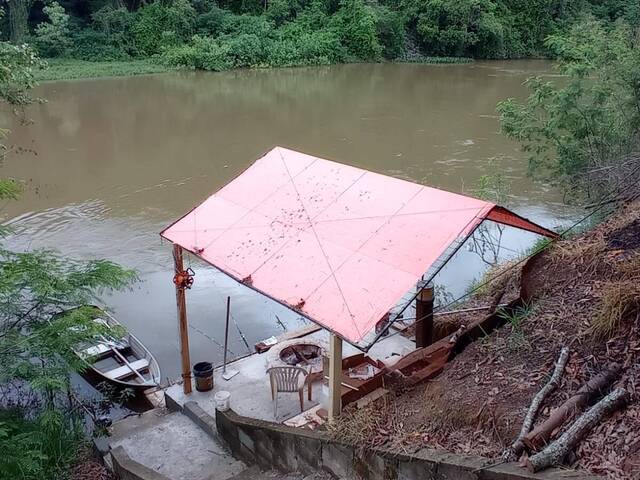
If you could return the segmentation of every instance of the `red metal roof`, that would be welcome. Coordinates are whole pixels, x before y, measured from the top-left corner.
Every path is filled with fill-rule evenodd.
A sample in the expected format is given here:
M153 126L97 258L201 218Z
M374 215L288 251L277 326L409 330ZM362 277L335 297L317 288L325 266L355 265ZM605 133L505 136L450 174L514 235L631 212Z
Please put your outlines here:
M236 178L161 233L163 237L180 246L239 281L293 309L360 348L371 339L377 322L432 268L451 246L464 241L485 218L546 235L553 233L492 203L390 177L279 147L275 147Z

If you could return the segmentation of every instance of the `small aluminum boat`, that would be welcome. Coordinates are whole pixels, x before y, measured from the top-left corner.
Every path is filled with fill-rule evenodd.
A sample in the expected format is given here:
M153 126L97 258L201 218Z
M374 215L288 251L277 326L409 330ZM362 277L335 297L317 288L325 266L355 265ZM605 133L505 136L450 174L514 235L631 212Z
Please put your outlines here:
M114 335L102 335L95 337L95 343L87 343L76 347L74 351L88 366L88 372L96 375L84 375L97 378L86 378L95 384L105 381L119 388L128 388L139 391L158 386L161 379L161 374L159 364L149 350L119 322L111 315L98 307L94 307L97 312L93 321L103 323L106 327L114 329Z

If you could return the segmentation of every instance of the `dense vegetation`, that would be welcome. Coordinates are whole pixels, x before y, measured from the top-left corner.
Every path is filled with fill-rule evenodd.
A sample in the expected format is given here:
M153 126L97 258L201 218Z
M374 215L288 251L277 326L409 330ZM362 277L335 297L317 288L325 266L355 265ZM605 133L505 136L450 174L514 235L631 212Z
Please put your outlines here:
M640 28L638 24L619 23L612 27L592 19L574 27L567 34L549 36L545 43L557 59L557 67L563 77L554 81L542 78L530 78L527 83L531 93L525 103L510 99L498 104L503 132L522 143L524 151L529 153L530 171L541 178L560 182L579 198L603 201L617 196L627 199L639 194L640 166L638 155L640 144Z
M134 273L105 260L79 261L62 257L55 252L46 250L12 251L6 248L3 240L13 234L8 228L0 228L0 452L0 479L63 479L77 456L84 434L70 382L70 372L83 369L83 364L73 353L72 347L99 333L105 333L103 328L91 320L91 310L87 308L69 309L93 301L102 290L123 288L136 278ZM34 86L34 71L41 63L29 46L0 42L0 102L10 104L18 113L33 100L28 92ZM12 179L0 179L0 201L18 200L22 184ZM0 141L0 160L12 152ZM4 139L9 132L0 129L0 139Z
M357 61L404 60L418 61L433 57L512 58L547 55L551 51L544 41L547 36L565 31L579 18L589 14L606 21L622 18L636 20L640 6L621 0L581 0L574 2L563 0L149 0L58 0L9 0L2 30L5 37L15 43L28 42L44 57L61 57L92 61L116 61L150 58L165 65L189 67L214 71L246 67L310 65Z

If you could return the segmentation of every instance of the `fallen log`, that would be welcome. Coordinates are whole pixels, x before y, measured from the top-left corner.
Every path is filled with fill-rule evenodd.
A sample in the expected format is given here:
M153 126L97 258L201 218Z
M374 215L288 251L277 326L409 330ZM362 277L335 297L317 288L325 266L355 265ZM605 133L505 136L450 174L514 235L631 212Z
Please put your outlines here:
M602 395L619 375L621 370L620 364L613 364L603 372L592 378L584 385L571 397L559 407L551 412L549 418L536 427L524 437L523 441L526 447L532 451L537 451L548 443L554 431L560 427L569 420L575 417L578 412L586 407L595 396Z
M550 379L534 397L525 416L521 430L518 436L510 446L503 451L502 456L503 460L508 461L515 461L523 451L525 447L523 440L525 436L529 433L536 415L545 398L554 390L555 390L560 382L561 377L569 357L569 348L563 347L555 364L553 372Z
M528 470L534 473L554 465L559 465L562 461L586 435L586 434L604 418L624 406L627 402L629 398L629 394L625 389L617 388L602 399L586 412L582 415L557 439L540 452L528 458L526 462Z

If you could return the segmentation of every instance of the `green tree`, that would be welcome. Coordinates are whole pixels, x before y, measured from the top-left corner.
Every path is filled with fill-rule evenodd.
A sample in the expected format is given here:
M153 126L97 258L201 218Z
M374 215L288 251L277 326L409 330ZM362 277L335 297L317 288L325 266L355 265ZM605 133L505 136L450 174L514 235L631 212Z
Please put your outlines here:
M374 14L370 7L365 4L363 0L340 0L340 7L336 13L332 18L332 25L340 37L342 43L353 57L357 60L377 60L381 57L382 49L377 36L376 23L376 19Z
M7 4L9 12L9 32L10 40L17 45L25 41L28 34L28 20L30 10L33 4L33 0L7 0Z
M427 53L433 55L487 57L492 58L501 58L509 56L509 49L514 45L507 45L505 39L511 36L508 12L502 5L489 0L428 0L419 10L416 28L425 49Z
M627 155L638 147L640 136L640 36L637 28L621 23L611 27L592 19L573 27L568 34L551 36L545 44L558 58L557 68L564 77L559 81L549 81L539 77L530 78L526 83L531 92L525 103L510 98L498 105L502 130L508 136L521 142L523 150L528 153L531 172L544 178L559 181L568 186L578 185L589 196L598 196L637 177L628 178L630 174L637 174L634 163L627 160Z
M104 329L92 319L96 311L90 308L72 308L95 301L103 290L124 288L136 279L135 273L106 260L81 261L65 258L53 251L41 250L14 252L4 247L0 240L0 452L0 478L53 479L61 478L75 457L81 434L75 415L64 409L66 395L70 390L69 375L72 370L83 368L83 364L73 353L73 347L92 338ZM40 63L31 48L0 42L0 100L21 108L31 101L29 90L34 86L33 71ZM11 179L0 179L0 200L15 200L20 192L19 184ZM12 233L3 228L2 239Z
M132 29L137 45L141 52L146 55L153 55L159 53L164 46L175 45L185 42L194 33L196 14L188 0L166 1L157 1L144 6L138 12L136 21Z
M35 42L41 54L48 57L58 56L64 54L71 44L70 39L69 16L58 2L53 2L44 7L43 11L48 17L50 21L40 23L35 30Z

